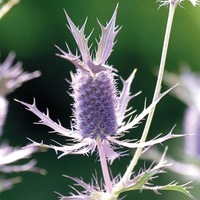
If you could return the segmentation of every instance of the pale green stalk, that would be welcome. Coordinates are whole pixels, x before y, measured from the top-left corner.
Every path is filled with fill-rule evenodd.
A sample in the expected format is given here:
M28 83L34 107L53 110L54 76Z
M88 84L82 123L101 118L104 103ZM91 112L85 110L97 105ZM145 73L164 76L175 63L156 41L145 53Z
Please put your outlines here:
M100 144L98 142L98 149L99 155L101 166L102 172L104 179L106 190L106 192L111 193L112 191L112 183L109 172L107 162L106 156L104 150Z
M15 5L19 3L19 0L11 0L9 1L4 5L0 8L0 19L8 12L9 12L10 9Z
M169 11L168 18L165 35L163 46L162 54L161 59L158 76L156 85L152 102L157 101L155 100L159 97L161 86L162 81L165 67L165 63L166 59L168 46L171 30L172 24L176 6L176 3L173 3L173 2L169 4ZM130 176L140 157L142 152L143 147L138 147L140 148L137 148L136 152L127 169L120 182L119 187L123 186L123 183L127 183L126 182ZM148 116L143 133L141 138L140 143L144 143L146 140L149 130L153 117L155 109L155 106L154 108Z

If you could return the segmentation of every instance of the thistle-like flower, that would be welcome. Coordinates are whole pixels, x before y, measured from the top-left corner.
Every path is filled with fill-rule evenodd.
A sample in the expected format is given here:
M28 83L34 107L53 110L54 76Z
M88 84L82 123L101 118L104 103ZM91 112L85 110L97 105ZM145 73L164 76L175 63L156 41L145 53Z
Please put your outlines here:
M3 125L5 124L5 120L8 112L8 101L6 98L7 95L12 92L17 88L21 86L21 84L36 77L40 76L40 72L38 71L31 73L24 72L21 66L21 63L19 62L13 65L13 61L15 57L14 53L10 53L7 58L3 63L0 63L0 137L3 133ZM18 147L11 147L5 142L0 141L0 173L4 174L9 173L27 171L32 171L37 172L44 173L44 170L41 170L35 166L37 161L32 160L27 163L21 165L15 164L17 161L29 158L32 154L39 150L37 147L32 147L29 149L21 149ZM12 188L12 186L21 180L17 178L6 179L2 177L0 179L0 192Z
M0 94L1 96L5 96L12 92L17 88L21 86L24 82L28 81L34 78L36 78L40 76L40 72L39 71L35 71L31 73L24 72L22 68L22 64L21 62L17 62L14 66L13 63L15 56L15 54L14 53L10 53L7 58L3 63L0 63Z
M74 37L79 49L81 56L72 54L67 44L68 53L58 48L63 53L59 56L73 63L77 69L75 74L72 75L71 88L72 86L73 91L71 95L74 99L73 112L72 129L67 129L50 119L48 111L46 115L37 109L35 99L32 105L21 101L18 101L28 108L28 109L40 118L39 124L46 125L62 136L67 137L73 140L73 143L69 143L65 145L59 144L59 146L52 145L48 145L41 143L34 142L29 146L41 146L45 148L52 148L57 152L59 151L63 153L59 156L70 154L84 154L93 153L97 148L99 154L104 154L111 163L124 152L114 151L118 147L124 147L133 148L149 146L162 142L173 137L178 137L178 135L173 135L171 132L163 137L157 138L145 143L141 143L125 140L120 140L124 135L124 133L135 127L154 107L158 102L168 91L160 95L158 99L149 106L144 108L142 112L134 117L131 116L135 111L127 108L129 101L135 96L139 94L131 95L130 92L131 83L135 75L136 70L135 69L127 80L121 79L123 84L123 88L121 92L117 90L115 77L117 77L116 70L106 63L112 51L112 49L115 43L115 37L121 28L115 26L117 6L110 21L105 27L98 21L101 28L102 32L96 53L96 55L91 56L88 46L88 41L90 36L86 37L84 32L86 21L80 29L76 27L66 12L66 16L68 21L68 27ZM131 115L127 123L125 119Z
M2 127L4 124L5 120L8 110L8 102L6 98L7 95L12 92L19 87L25 82L30 80L34 78L36 78L40 76L40 72L38 71L37 71L30 73L24 72L21 66L22 66L21 62L17 62L14 66L13 63L15 56L15 54L14 53L10 53L7 58L3 63L0 63L0 136L2 132Z

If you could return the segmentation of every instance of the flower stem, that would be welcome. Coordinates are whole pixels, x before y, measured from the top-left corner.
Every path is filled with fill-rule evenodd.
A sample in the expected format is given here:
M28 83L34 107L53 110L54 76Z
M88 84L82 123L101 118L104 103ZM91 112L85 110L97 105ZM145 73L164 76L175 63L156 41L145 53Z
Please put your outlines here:
M156 85L152 102L154 102L158 97L160 93L162 80L163 80L163 76L164 72L166 59L168 46L171 30L172 24L176 6L176 4L174 4L170 3L169 10L168 18L167 23L165 35L162 52L161 59L158 76ZM121 180L121 184L125 183L128 179L137 163L141 155L143 147L140 147L138 148L137 148L136 152L127 169ZM141 143L145 142L148 134L149 130L153 117L155 109L155 106L154 108L149 114L144 128L142 136L140 142Z
M99 141L97 146L98 148L99 155L100 159L101 167L105 183L106 187L106 191L109 193L113 192L112 191L112 181L111 181L109 172L107 162L105 153L101 143L103 142L101 141Z
M15 4L19 3L19 0L10 0L0 8L0 19L12 8Z

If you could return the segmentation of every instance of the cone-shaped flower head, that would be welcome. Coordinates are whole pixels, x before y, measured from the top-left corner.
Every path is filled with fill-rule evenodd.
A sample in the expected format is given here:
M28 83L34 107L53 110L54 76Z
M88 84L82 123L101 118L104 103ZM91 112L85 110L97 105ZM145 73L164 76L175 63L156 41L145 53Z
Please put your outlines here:
M113 78L113 73L109 72L102 71L95 75L95 77L90 75L89 73L83 73L79 69L76 74L73 76L73 80L71 85L73 89L74 105L74 111L75 127L84 138L86 137L99 138L105 139L106 136L113 135L117 134L117 128L118 126L116 113L117 103L117 99L115 86Z

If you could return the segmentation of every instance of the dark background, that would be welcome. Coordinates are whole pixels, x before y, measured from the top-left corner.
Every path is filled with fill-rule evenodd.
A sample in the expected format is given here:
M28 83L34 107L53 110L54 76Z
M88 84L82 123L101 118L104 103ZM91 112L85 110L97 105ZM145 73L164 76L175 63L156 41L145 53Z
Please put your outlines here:
M64 127L69 128L70 122L72 100L67 93L69 86L65 79L70 79L69 71L74 71L74 65L54 55L59 51L55 48L55 44L66 50L65 43L66 40L71 50L75 53L76 46L70 32L66 27L66 18L63 10L65 9L76 25L82 25L86 17L89 17L86 29L87 35L95 27L90 43L96 46L95 40L100 33L96 17L104 24L109 21L116 5L119 1L117 22L122 28L118 35L114 51L109 59L109 63L119 70L119 74L126 79L135 67L138 71L132 86L132 94L142 90L142 94L131 101L131 106L141 112L143 108L144 100L147 96L147 103L151 101L156 81L156 73L159 64L168 10L165 6L159 9L159 5L153 0L144 1L138 0L109 1L85 0L21 0L0 22L0 40L1 62L5 59L10 51L16 52L16 61L22 60L25 71L39 70L43 73L41 77L28 82L8 96L10 104L6 123L4 129L4 139L14 146L25 146L28 142L27 137L39 142L43 140L48 144L52 138L62 142L63 138L48 134L49 128L32 124L37 121L37 117L25 110L23 106L13 100L15 98L32 104L34 96L38 107L42 112L49 108L51 118L55 121L59 119ZM15 186L12 190L1 193L0 200L11 200L15 199L26 200L53 200L58 198L54 191L66 195L70 190L68 185L74 183L61 175L65 174L76 177L82 177L86 182L90 182L91 174L99 170L99 164L95 155L90 157L84 156L68 156L58 159L54 151L50 150L48 152L40 153L33 155L38 162L38 166L49 171L46 176L30 173L22 173L23 182ZM166 66L168 71L178 72L181 62L187 62L195 72L200 70L200 7L194 8L189 2L185 1L182 8L177 8L170 41L169 50ZM166 133L176 124L175 133L182 133L182 122L185 105L168 94L158 105L149 135L149 139L161 132ZM174 199L187 200L188 198L181 194L174 192L164 192L159 196L152 192L147 191L139 192L129 192L127 199L161 199L165 200ZM132 157L128 156L114 162L112 168L115 177L119 172L123 173ZM169 154L173 155L178 150L183 157L182 138L164 143L169 145ZM179 181L187 181L183 177L175 176L172 172L161 176L159 183L164 184L168 183L175 179ZM131 138L140 138L144 122L137 129L133 129L129 134ZM199 185L195 182L192 191L198 198ZM143 166L145 162L141 161L138 169ZM168 87L163 86L163 90ZM121 89L121 83L118 87Z

